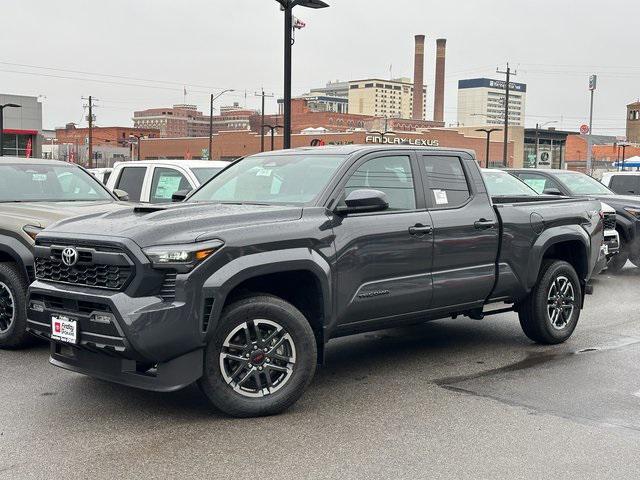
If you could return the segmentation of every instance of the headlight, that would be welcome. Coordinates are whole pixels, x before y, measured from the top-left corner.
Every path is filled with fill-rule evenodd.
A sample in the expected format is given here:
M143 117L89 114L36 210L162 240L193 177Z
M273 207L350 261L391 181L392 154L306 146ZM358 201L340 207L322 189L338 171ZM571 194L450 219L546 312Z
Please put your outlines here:
M628 207L624 207L624 210L631 215L639 219L640 219L640 209L638 208Z
M193 269L197 265L212 255L225 244L219 240L210 241L190 244L178 245L154 246L142 250L151 262L154 268L170 268L175 269L181 272L187 272Z
M33 240L35 241L36 237L43 229L42 227L33 225L27 225L23 227L23 231Z

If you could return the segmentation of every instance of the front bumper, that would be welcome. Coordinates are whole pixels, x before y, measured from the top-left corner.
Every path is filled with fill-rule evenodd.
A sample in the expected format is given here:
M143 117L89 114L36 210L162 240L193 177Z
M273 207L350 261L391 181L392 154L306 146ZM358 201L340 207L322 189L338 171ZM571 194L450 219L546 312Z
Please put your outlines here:
M74 345L51 341L51 363L57 366L95 377L147 390L166 391L176 390L192 383L202 376L203 362L203 335L198 327L199 317L192 309L196 307L186 302L167 302L158 297L130 297L124 292L100 291L36 281L30 286L27 313L28 330L42 338L51 340L51 315L63 315L78 322L78 343Z

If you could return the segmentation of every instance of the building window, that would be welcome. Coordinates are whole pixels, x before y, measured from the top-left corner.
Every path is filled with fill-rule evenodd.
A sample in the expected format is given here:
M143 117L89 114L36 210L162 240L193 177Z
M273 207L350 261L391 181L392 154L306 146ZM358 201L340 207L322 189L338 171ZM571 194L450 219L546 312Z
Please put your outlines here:
M359 85L357 84L352 84L354 85L350 85L350 89L358 89L359 87Z

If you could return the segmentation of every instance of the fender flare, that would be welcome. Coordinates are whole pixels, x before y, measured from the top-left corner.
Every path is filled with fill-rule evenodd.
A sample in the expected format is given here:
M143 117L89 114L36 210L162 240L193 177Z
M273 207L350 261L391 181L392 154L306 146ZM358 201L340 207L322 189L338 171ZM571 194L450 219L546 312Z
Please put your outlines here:
M0 252L5 254L12 258L13 260L19 267L27 279L29 279L29 275L26 267L32 267L34 263L33 251L16 238L4 234L0 234Z
M246 280L268 274L296 271L307 271L314 275L318 282L322 291L323 319L322 329L323 343L327 337L325 330L332 324L333 312L332 305L332 281L330 265L320 254L313 250L306 248L295 248L297 249L271 251L241 256L228 263L214 273L204 282L203 289L213 295L214 305L212 318L218 321L227 297L232 290ZM209 336L215 329L215 323L209 330Z
M548 249L557 244L569 241L579 241L585 249L585 253L588 257L590 251L591 241L587 232L579 226L573 225L565 225L563 226L553 227L546 230L540 235L532 246L530 252L527 272L526 287L529 292L536 284L543 259ZM589 258L587 261L587 268L590 260Z

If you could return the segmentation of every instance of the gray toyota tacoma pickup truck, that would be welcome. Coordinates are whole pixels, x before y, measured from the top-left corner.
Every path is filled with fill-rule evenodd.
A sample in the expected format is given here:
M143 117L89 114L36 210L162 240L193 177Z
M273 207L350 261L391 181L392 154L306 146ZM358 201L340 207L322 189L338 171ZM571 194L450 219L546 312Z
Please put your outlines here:
M233 416L273 415L294 403L309 385L329 339L344 335L461 315L477 318L503 311L517 311L525 334L537 343L553 344L565 341L575 329L600 251L604 231L599 200L529 197L501 197L492 203L472 152L458 150L355 146L298 149L254 155L233 163L179 204L140 207L60 222L38 235L35 250L36 281L30 287L28 322L31 332L51 340L51 363L65 369L143 389L171 392L196 382L213 405ZM102 273L100 284L87 281Z

